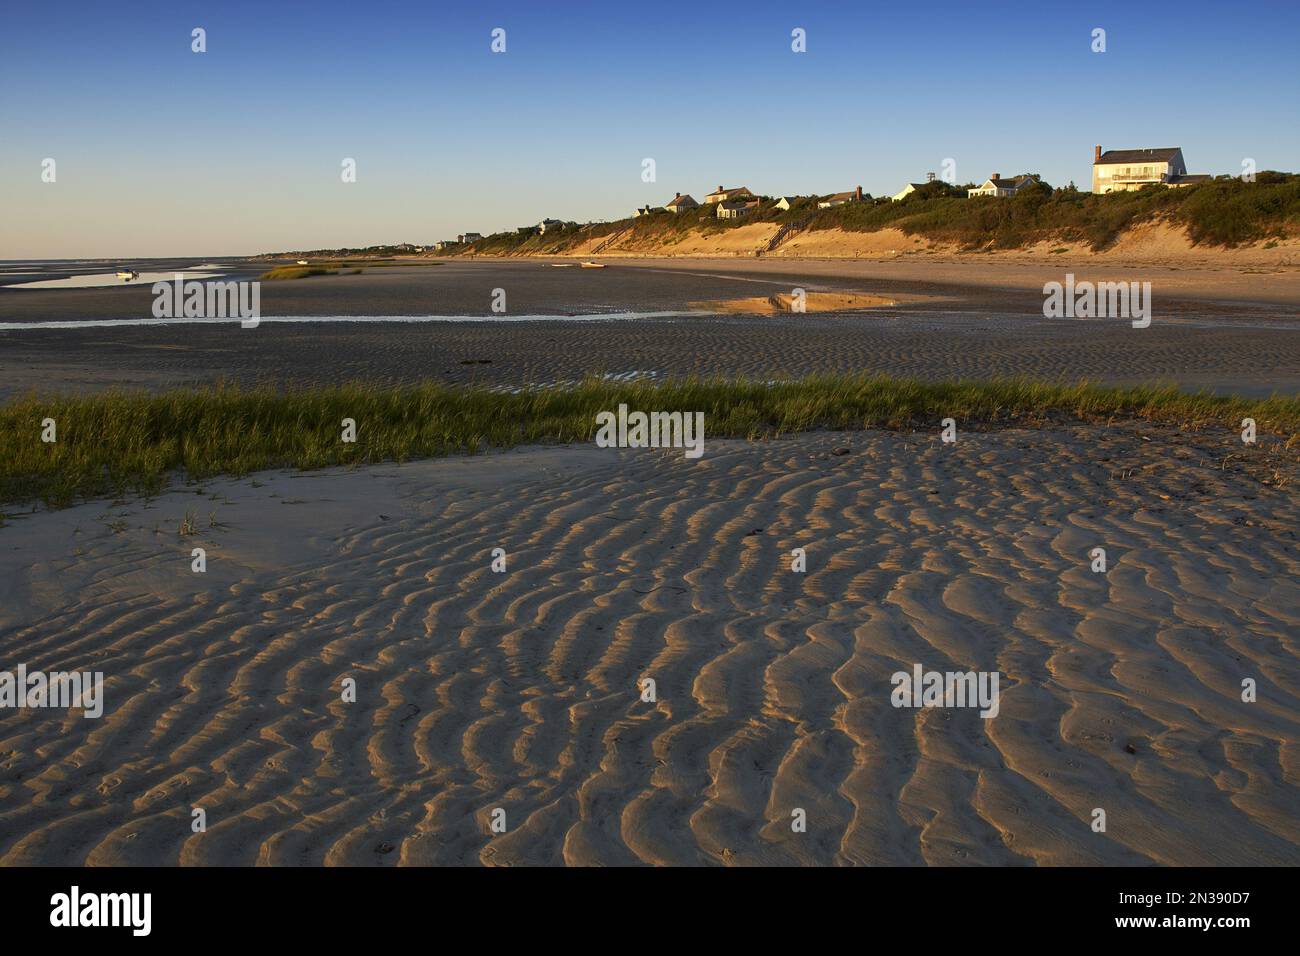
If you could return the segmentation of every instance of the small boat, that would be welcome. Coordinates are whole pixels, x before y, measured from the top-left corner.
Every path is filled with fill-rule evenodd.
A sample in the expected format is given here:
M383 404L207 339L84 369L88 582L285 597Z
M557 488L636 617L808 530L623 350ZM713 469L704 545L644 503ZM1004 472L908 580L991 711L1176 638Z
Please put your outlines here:
M567 263L550 263L549 266L556 268L566 268L573 267L574 263L569 262Z
M116 272L116 277L125 281L130 281L134 279L139 279L139 272L134 270L121 269Z
M296 265L303 266L309 265L309 261L305 259L300 259L296 261Z
M587 261L581 262L581 268L604 268L607 266L604 264L596 263Z

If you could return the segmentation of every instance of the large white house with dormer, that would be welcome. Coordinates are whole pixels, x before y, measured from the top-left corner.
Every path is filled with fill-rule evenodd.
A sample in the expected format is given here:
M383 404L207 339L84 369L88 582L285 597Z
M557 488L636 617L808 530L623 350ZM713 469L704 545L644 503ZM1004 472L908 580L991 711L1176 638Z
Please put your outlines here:
M1092 193L1103 193L1139 189L1146 185L1159 184L1171 187L1184 186L1211 180L1210 175L1188 174L1181 149L1177 147L1116 150L1103 151L1101 145L1096 145L1092 170Z

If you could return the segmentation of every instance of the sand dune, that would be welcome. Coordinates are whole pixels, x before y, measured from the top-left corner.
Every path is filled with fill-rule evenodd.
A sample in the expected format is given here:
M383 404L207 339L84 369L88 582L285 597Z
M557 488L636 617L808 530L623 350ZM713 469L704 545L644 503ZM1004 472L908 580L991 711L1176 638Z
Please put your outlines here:
M1062 235L1018 248L971 250L957 243L908 234L895 226L855 232L837 227L797 228L779 235L781 225L771 222L754 222L721 230L703 229L645 235L631 227L585 240L562 252L529 252L523 256L675 257L754 257L889 260L919 258L924 260L975 263L994 269L1021 262L1057 265L1063 261L1131 267L1161 265L1194 268L1232 269L1253 267L1293 272L1300 263L1300 237L1269 238L1230 247L1194 243L1185 227L1166 220L1153 220L1129 225L1105 249L1093 250L1087 242Z
M1300 511L1293 491L1251 477L1259 451L1219 468L1236 435L1083 427L965 434L949 447L930 434L821 434L768 443L710 441L698 462L673 453L543 448L398 466L212 482L152 499L13 517L0 535L0 667L102 669L107 679L104 717L49 710L0 711L0 861L6 864L1300 864L1300 716ZM888 676L919 662L927 668L997 670L1002 680L1000 714L985 721L972 709L895 709ZM1111 556L1107 574L1093 574L1086 555L1101 544ZM190 572L193 546L208 549L208 573ZM196 513L199 535L177 536L184 512ZM1259 702L1241 702L1242 678L1258 681ZM793 548L807 549L807 573L789 570ZM643 703L637 682L653 677L658 700ZM493 547L508 553L506 574L489 569ZM207 810L207 832L190 830L194 806ZM489 832L493 809L506 810L507 832ZM807 833L792 832L793 809L807 811ZM356 703L339 699L346 677L357 681ZM1107 811L1106 833L1089 828L1097 807Z

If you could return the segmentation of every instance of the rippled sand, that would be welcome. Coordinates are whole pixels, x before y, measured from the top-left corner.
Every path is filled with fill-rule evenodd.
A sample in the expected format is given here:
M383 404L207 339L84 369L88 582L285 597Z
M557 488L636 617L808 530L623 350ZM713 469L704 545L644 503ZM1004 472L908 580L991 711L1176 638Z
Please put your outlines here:
M1300 864L1300 562L1297 497L1263 461L1232 434L1126 427L964 433L949 447L932 434L818 434L769 443L708 441L702 460L665 452L554 448L386 467L215 482L142 501L15 517L0 532L0 668L98 669L107 675L105 716L94 721L66 711L0 711L0 861L7 864ZM998 670L1001 713L987 721L969 709L902 710L890 706L890 674L912 668ZM1087 552L1101 544L1110 554L1107 574L1091 572ZM208 548L208 573L190 572L193 546ZM191 808L206 809L208 832L191 833ZM195 513L199 535L177 536L185 511ZM1258 702L1241 702L1242 678L1258 681ZM641 702L639 680L656 680L657 703ZM790 552L807 549L807 573L790 571ZM489 569L494 547L507 551L506 574ZM506 810L506 833L489 832L493 809ZM1107 811L1106 833L1091 831L1093 808ZM339 699L346 677L357 680L356 703ZM806 810L807 832L791 830L793 809Z

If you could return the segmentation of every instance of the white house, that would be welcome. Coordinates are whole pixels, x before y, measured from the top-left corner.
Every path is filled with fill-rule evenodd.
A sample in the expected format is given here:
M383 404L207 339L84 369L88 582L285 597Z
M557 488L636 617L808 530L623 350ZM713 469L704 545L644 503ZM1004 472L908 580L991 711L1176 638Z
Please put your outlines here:
M820 209L829 208L853 202L859 202L863 201L863 194L862 187L859 185L852 191L832 195L818 201L817 206Z
M560 220L554 219L543 219L537 226L539 233L544 234L548 231L552 231L560 229L564 227L566 223Z
M792 208L798 197L790 196L779 196L775 203L775 207L786 212Z
M471 232L459 235L457 241L460 243L470 243L478 241L483 238L482 234L475 232Z
M634 213L634 218L651 215L654 211L653 207L648 205L646 206L637 208Z
M1030 184L1037 181L1033 176L1025 175L1009 178L1002 178L999 173L995 172L979 187L967 189L968 198L979 196L993 196L1004 198L1015 196L1024 188Z
M902 190L891 197L892 201L897 202L904 199L921 188L924 184L918 183L908 183Z
M742 200L730 201L724 201L717 203L717 219L734 219L748 215L756 211L760 205L760 201L756 199L747 202Z
M1171 187L1184 186L1211 180L1210 175L1188 174L1180 147L1148 148L1102 151L1102 146L1096 145L1092 170L1092 191L1097 194L1138 189L1150 184L1161 184Z
M689 209L698 207L699 203L690 196L676 193L672 200L663 207L671 213L676 214Z
M716 191L706 195L705 204L713 204L745 197L752 197L752 192L745 187L724 188L720 184Z

